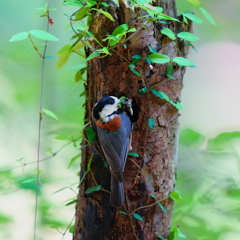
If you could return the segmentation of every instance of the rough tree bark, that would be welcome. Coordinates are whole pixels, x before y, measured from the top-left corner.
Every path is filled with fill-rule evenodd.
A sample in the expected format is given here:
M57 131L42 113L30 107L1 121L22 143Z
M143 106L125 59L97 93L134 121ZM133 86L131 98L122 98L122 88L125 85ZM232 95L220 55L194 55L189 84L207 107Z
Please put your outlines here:
M178 56L186 57L188 50L181 39L173 41L166 36L161 34L160 30L164 27L172 29L176 34L183 31L190 31L190 25L170 21L165 24L159 23L148 23L146 29L141 28L141 19L136 18L144 13L139 9L132 10L126 7L124 1L120 1L120 7L113 5L107 8L116 21L111 21L103 15L95 15L91 28L97 38L102 39L107 34L111 34L117 26L126 23L139 30L126 44L126 49L120 44L115 50L118 54L111 51L112 55L104 58L96 58L90 61L86 89L86 123L91 119L91 111L95 103L102 97L107 95L135 97L140 109L139 119L134 128L132 144L133 151L138 153L140 157L128 157L124 174L124 186L126 198L125 206L118 209L111 207L109 201L109 193L102 190L89 194L85 194L86 189L97 184L109 191L110 177L109 171L103 164L104 160L98 154L94 155L91 166L92 174L88 173L80 187L76 212L74 240L89 240L118 239L129 240L136 239L147 240L160 239L155 235L159 234L165 238L169 235L173 202L168 196L175 188L175 182L177 155L178 118L180 114L176 108L150 93L139 95L138 90L144 87L149 88L153 86L156 90L163 91L174 101L180 101L180 95L185 67L180 67L175 63L174 68L176 81L165 76L167 64L153 64L152 70L144 60L139 62L137 68L142 75L140 77L131 72L128 66L132 56L136 54L141 55L143 60L149 51L148 44L160 53L165 54L172 58ZM153 5L163 7L164 13L172 17L177 17L175 0L153 1ZM81 178L87 170L87 164L94 149L89 147L82 150ZM167 210L166 214L156 205L138 209L138 208L156 202L149 194L154 195L157 200L167 198L162 203ZM151 131L148 127L148 120L151 116L157 125ZM135 219L131 214L137 209L138 214L142 216L143 221ZM129 216L118 212L119 211L128 212ZM97 47L97 43L93 41L92 43Z

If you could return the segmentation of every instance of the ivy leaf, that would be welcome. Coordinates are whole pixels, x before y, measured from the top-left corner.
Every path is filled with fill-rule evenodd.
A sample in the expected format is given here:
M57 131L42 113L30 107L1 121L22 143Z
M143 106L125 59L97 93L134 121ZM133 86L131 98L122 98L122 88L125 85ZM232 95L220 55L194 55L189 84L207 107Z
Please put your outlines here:
M172 61L177 63L178 65L183 66L192 66L193 64L193 66L197 65L193 62L185 58L181 57L176 57L172 59Z
M212 25L217 26L217 25L213 18L212 17L204 8L201 7L199 8L205 17Z
M86 127L86 135L88 139L91 143L95 143L94 142L96 138L96 134L92 128L90 127Z
M153 53L157 53L157 51L149 45L148 46L149 50Z
M139 157L139 154L135 152L128 152L128 155L131 156Z
M93 186L88 188L85 192L85 194L89 194L95 191L97 191L101 190L102 185L101 187L101 185L96 185L98 186Z
M163 99L163 97L160 92L154 89L150 89L151 92L156 96L162 99Z
M82 76L82 75L81 71L77 71L76 75L75 76L75 82L78 82L83 79Z
M158 201L158 206L161 208L164 213L167 213L167 211L165 207L159 202Z
M73 225L69 227L69 231L70 233L74 233L75 229L74 225Z
M191 46L198 54L198 51L196 49L190 42L184 41L184 44L187 46Z
M155 126L155 122L152 118L148 118L148 127L152 130Z
M20 41L26 39L28 37L29 33L27 32L22 32L18 33L12 36L10 40L8 41L11 42L16 41Z
M75 199L71 201L64 205L67 206L71 205L77 202L77 199Z
M113 31L112 35L115 36L124 34L129 28L129 24L123 24L119 26Z
M80 158L81 154L80 152L79 154L78 154L71 159L69 165L68 166L68 170L76 160Z
M119 213L127 215L127 213L122 211L119 211Z
M177 190L175 190L171 192L170 196L174 201L181 202L183 201L183 198L181 196L179 191Z
M86 59L86 61L92 60L93 58L100 57L100 53L99 53L96 51L92 52Z
M174 65L170 62L166 69L166 76L167 76L172 79L176 79L176 78L172 76L174 70L173 66Z
M138 214L136 213L134 213L132 214L134 218L139 220L143 221L143 218Z
M58 62L57 60L56 70L60 69L61 68L65 65L69 58L72 52L71 50L70 52L71 45L66 45L64 46L55 54L59 55Z
M130 64L129 67L132 72L136 74L136 75L141 77L142 75L142 74L138 72L135 68L131 67L132 66L136 67L134 65Z
M55 36L45 31L41 30L32 30L28 31L34 36L39 39L51 41L59 41L59 39L55 37Z
M158 53L155 53L145 56L151 60L151 62L152 62L161 64L166 63L170 61L170 58L166 55L165 55Z
M173 106L179 110L182 110L183 109L183 105L182 107L181 103L177 102L172 102L174 101L170 100L169 101Z
M175 34L174 33L171 29L167 28L165 28L160 32L163 34L169 37L170 39L175 40L176 38Z
M167 240L168 239L164 238L159 234L157 234L157 237L163 240Z
M145 94L147 91L147 89L148 88L144 87L138 90L139 95L140 94Z
M42 109L42 112L50 117L51 117L56 120L58 120L57 116L51 111L47 109Z
M200 39L201 38L199 38L193 34L188 32L179 32L181 33L177 34L178 37L188 41L196 41Z
M179 228L180 227L175 227L173 230L177 235L179 238L187 238L183 233L182 234Z
M115 21L110 13L107 12L100 9L92 8L90 9L95 10L101 13L111 20L111 21Z
M200 24L203 22L202 20L193 14L191 13L183 13L183 17L184 16L194 22Z

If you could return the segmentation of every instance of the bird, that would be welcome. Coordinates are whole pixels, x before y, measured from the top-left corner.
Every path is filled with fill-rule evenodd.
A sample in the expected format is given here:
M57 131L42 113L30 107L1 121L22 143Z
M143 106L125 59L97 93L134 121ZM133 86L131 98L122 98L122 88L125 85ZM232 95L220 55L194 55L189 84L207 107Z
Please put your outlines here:
M119 207L123 204L125 199L124 195L123 182L123 173L126 161L127 156L131 143L131 134L133 127L133 123L138 118L134 115L138 115L138 108L136 107L132 111L131 105L132 99L123 97L128 100L125 101L114 96L107 96L100 99L95 105L92 112L94 122L95 122L98 139L105 158L108 163L110 168L111 178L110 204L115 207ZM138 106L135 103L134 106Z

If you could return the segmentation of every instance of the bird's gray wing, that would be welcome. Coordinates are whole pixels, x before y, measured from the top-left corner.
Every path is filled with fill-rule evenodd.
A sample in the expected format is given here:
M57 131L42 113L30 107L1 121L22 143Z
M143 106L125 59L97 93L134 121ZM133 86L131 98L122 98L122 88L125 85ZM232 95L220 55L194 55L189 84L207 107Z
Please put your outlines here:
M115 131L113 131L105 130L97 126L98 138L107 161L109 164L114 174L119 181L122 181L122 176L128 151L131 131L131 122L127 115L124 113L120 115L122 124L121 128Z

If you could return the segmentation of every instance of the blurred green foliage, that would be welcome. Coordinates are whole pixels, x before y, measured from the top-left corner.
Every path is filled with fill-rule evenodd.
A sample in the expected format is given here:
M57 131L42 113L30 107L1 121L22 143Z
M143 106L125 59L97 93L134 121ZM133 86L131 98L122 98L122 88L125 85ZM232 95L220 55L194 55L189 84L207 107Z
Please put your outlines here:
M177 187L181 193L183 198L182 202L176 204L173 217L173 225L179 225L182 232L190 239L226 239L222 236L234 232L239 232L239 226L240 222L239 218L240 212L239 200L240 196L239 174L240 166L238 148L240 140L240 136L239 132L221 133L213 139L209 139L205 141L206 137L190 129L181 130L180 138L179 159Z

